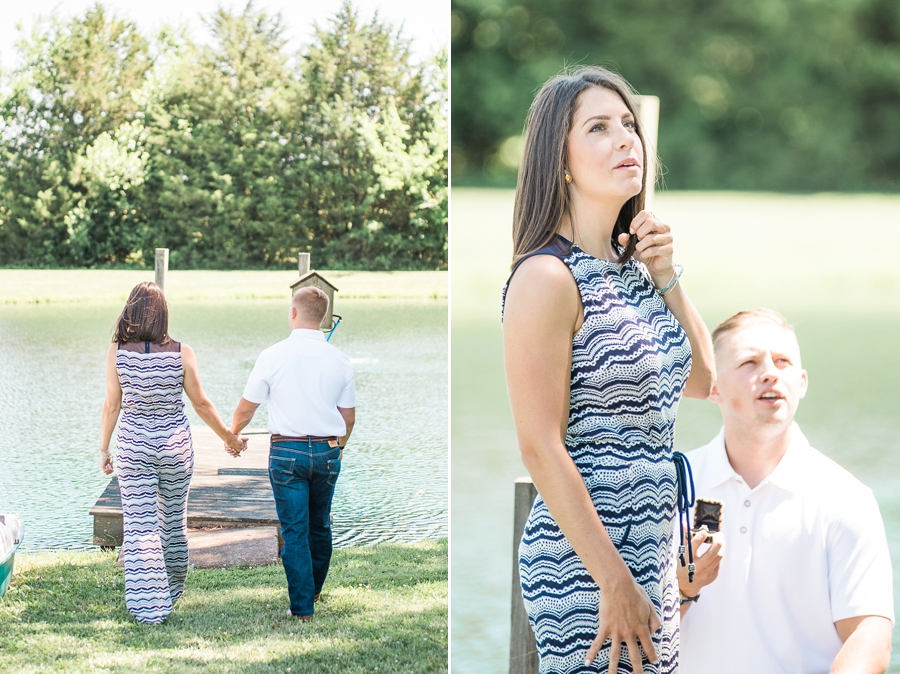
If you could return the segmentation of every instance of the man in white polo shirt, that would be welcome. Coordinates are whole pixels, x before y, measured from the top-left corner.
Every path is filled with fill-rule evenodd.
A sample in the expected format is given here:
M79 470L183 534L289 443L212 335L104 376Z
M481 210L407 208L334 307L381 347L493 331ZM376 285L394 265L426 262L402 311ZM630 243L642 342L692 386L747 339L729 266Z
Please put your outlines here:
M893 617L891 562L881 516L871 490L809 445L793 418L807 387L807 373L802 369L799 348L793 329L781 315L767 308L739 313L719 325L713 333L718 378L710 398L721 407L724 428L708 445L689 453L697 496L723 501L723 531L712 546L701 546L705 534L694 536L697 571L691 584L685 571L679 569L682 610L680 671L684 674L769 674L884 673L889 666Z
M355 422L355 401L354 378L348 357L327 342L320 328L328 310L328 298L318 287L306 287L298 290L290 302L289 321L292 332L288 338L264 350L258 358L233 417L232 428L243 429L251 420L258 405L266 401L268 410L268 430L272 433L269 460L269 473L284 542L281 556L288 583L290 602L288 614L304 620L311 620L328 571L332 553L331 506L336 481L340 472L342 452Z

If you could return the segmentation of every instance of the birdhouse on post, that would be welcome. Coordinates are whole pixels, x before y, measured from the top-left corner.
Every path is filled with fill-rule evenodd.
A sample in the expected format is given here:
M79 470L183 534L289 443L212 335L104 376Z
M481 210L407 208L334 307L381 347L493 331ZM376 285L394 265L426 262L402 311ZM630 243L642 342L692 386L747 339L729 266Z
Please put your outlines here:
M329 306L325 321L322 325L322 330L329 331L334 327L334 297L338 289L329 282L316 271L310 269L310 253L299 253L298 260L299 278L290 285L291 289L292 295L300 288L310 286L314 286L319 288L325 292L329 301Z

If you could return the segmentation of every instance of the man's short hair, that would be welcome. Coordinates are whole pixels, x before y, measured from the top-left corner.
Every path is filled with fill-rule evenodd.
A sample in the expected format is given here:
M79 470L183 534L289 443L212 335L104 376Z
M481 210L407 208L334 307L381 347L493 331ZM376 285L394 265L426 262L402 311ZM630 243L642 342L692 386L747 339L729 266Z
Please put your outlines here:
M303 318L320 324L325 317L328 311L329 303L327 294L319 288L314 286L307 286L299 289L295 292L292 298L292 305Z
M758 308L749 310L742 311L732 316L719 324L712 333L712 341L715 350L723 336L732 331L749 323L767 322L794 333L794 329L784 316L774 310L766 308Z

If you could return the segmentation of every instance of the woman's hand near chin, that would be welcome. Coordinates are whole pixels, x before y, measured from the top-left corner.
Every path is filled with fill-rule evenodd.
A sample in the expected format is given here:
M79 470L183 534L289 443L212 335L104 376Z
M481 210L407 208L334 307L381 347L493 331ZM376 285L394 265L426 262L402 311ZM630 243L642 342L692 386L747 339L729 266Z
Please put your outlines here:
M631 235L637 236L638 240L633 257L646 266L653 279L654 285L658 288L666 286L672 279L674 274L673 263L673 238L669 225L662 222L650 211L642 210L635 217L630 226L630 234L621 234L618 241L620 245L627 245Z

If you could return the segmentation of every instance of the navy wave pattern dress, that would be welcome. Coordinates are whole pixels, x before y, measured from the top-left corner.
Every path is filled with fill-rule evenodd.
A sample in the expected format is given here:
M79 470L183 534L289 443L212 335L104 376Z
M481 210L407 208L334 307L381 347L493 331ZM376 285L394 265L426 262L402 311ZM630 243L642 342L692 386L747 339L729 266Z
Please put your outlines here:
M535 253L556 255L569 267L578 286L584 308L584 324L573 338L569 417L565 446L583 478L599 516L626 565L655 605L663 627L652 637L660 660L652 665L643 657L643 672L661 674L677 671L679 606L673 544L676 506L676 473L672 458L676 411L692 361L688 337L655 290L645 267L634 259L622 265L592 257L560 236L552 245ZM584 666L586 651L597 634L599 589L560 529L539 495L528 518L519 548L519 565L524 603L537 640L541 674L608 671L610 642L606 642L591 666ZM621 646L620 672L633 672L626 648Z
M160 623L172 612L174 602L183 594L188 567L188 551L186 531L186 511L188 491L193 468L193 450L189 424L182 399L183 373L180 351L150 353L149 343L144 354L121 349L117 353L117 370L123 393L116 456L123 511L123 547L126 607L140 623Z

